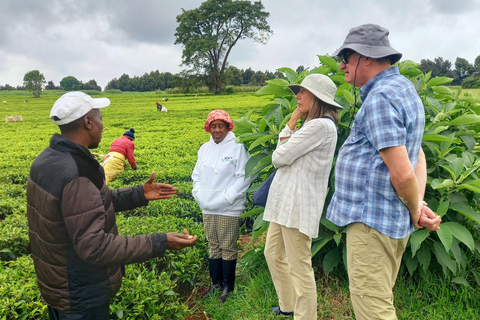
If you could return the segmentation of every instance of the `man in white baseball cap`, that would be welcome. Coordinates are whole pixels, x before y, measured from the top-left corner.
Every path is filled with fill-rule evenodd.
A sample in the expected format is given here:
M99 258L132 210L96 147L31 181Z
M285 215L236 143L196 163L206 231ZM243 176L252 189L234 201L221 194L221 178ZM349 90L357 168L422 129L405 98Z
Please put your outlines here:
M163 256L167 248L177 250L194 244L198 236L189 236L187 229L181 233L155 233L127 237L118 235L115 213L147 205L152 200L167 199L177 192L171 185L154 183L155 173L142 185L114 190L107 188L103 169L88 149L96 148L100 142L103 129L102 116L99 109L108 106L111 102L106 98L92 98L83 92L70 92L59 98L53 106L50 116L60 129L61 134L55 133L51 139L50 145L33 161L27 183L27 209L30 243L40 292L48 307L49 318L57 320L82 319L107 320L109 316L109 300L120 289L124 265L136 263Z
M107 98L93 98L87 94L77 91L73 92L69 92L61 96L54 104L49 117L58 125L64 125L76 120L85 115L93 109L98 109L106 107L110 105L110 100Z

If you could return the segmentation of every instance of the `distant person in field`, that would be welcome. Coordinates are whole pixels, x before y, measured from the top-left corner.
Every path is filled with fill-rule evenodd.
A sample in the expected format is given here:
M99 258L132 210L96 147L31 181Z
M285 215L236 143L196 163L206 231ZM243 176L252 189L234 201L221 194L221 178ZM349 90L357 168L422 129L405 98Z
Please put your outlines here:
M412 82L400 74L399 68L393 65L401 59L402 54L391 47L388 37L390 31L378 25L368 24L350 29L344 42L334 54L342 58L340 69L345 71L345 81L360 89L362 104L356 116L349 136L339 151L335 169L335 192L328 208L327 219L339 226L347 226L346 248L350 293L356 320L384 320L397 319L393 298L393 289L409 237L416 227L437 230L441 219L428 208L423 200L427 177L425 156L422 147L425 119L424 106Z
M105 178L107 183L112 181L120 174L124 172L125 164L126 159L133 170L137 170L137 165L134 156L134 149L135 131L132 127L130 130L125 132L123 136L113 141L111 145L108 153L105 157L101 165L104 169L105 173Z
M152 200L167 199L177 192L175 188L167 184L154 183L155 173L142 185L112 190L106 186L103 169L88 149L98 148L103 130L102 117L99 109L109 106L110 102L107 98L92 98L83 92L69 92L60 97L53 106L49 117L59 126L61 134L55 133L51 139L50 144L33 162L27 182L27 209L30 245L40 293L48 306L49 319L54 320L107 320L109 316L109 300L119 291L126 264L138 263L164 255L166 249L180 249L194 244L198 236L189 236L187 229L182 233L162 233L146 234L130 237L118 235L115 213L147 205Z
M156 102L157 111L162 111L163 106L157 101Z
M198 152L198 159L192 174L193 186L192 194L202 211L206 237L209 245L209 267L212 284L203 297L209 296L216 291L223 289L219 298L219 302L225 302L229 295L234 289L236 264L238 253L237 241L239 237L239 217L245 208L246 198L246 191L252 182L251 178L245 178L245 166L250 156L243 144L237 143L233 131L234 123L230 118L228 113L222 110L213 110L208 116L204 129L211 134L210 140L201 146Z
M157 100L156 104L157 108L157 111L166 112L168 111L166 107L162 106ZM163 100L163 101L167 101L168 99L167 100Z
M323 74L310 74L298 85L289 85L290 90L294 93L298 103L287 124L280 133L276 150L272 153L272 161L277 171L272 181L265 207L263 220L270 222L267 235L264 253L278 297L279 305L270 309L274 314L287 316L294 315L295 319L309 320L317 319L317 289L311 261L312 257L311 252L312 239L317 237L328 185L337 139L338 110L344 109L334 100L337 89L333 81ZM304 118L303 124L297 129L297 123Z

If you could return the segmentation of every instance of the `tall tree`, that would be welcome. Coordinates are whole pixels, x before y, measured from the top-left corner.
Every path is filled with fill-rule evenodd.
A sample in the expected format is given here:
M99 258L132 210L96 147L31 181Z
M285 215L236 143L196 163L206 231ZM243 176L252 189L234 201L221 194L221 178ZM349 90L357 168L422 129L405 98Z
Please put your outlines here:
M33 70L28 72L24 75L24 80L23 78L25 88L26 90L30 90L32 91L35 98L39 98L44 85L46 82L44 75L37 70Z
M242 39L250 39L265 44L273 33L266 19L270 14L264 10L263 4L259 1L207 0L201 4L199 8L190 10L182 9L183 13L177 16L178 26L175 33L175 44L182 44L184 47L182 55L182 63L193 67L196 72L204 72L207 76L207 84L213 93L221 93L223 89L223 78L227 65L227 61L233 47Z
M461 80L471 75L474 71L474 68L467 60L463 58L457 57L457 58L455 62L455 71L457 75Z
M455 78L455 75L451 69L452 64L449 60L445 60L441 57L437 57L432 61L428 59L421 59L421 64L418 68L423 72L427 72L432 71L432 77L443 76L445 76Z
M479 55L475 58L474 63L474 73L477 73L475 74L480 75L480 55Z
M66 91L72 91L79 90L81 85L80 81L73 76L66 76L68 77L64 77L60 82L60 87Z

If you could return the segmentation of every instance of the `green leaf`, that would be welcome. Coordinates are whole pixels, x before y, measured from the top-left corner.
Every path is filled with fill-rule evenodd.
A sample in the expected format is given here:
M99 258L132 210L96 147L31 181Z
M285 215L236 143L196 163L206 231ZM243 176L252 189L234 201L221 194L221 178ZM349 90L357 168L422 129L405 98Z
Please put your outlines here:
M445 224L441 224L440 229L436 231L439 238L444 246L446 251L449 252L451 248L453 239L453 236L452 231L447 223L443 223Z
M463 277L456 277L452 279L453 284L454 283L461 284L465 286L469 287L470 285L467 280Z
M249 159L246 164L245 169L245 174L246 178L247 178L253 175L254 171L254 169L257 165L259 161L266 157L271 156L270 154L262 152L260 152Z
M311 249L312 255L313 256L320 250L330 241L334 238L331 236L322 238L318 237L312 240L312 245Z
M428 81L427 84L433 87L434 86L442 85L444 84L451 83L453 80L453 78L445 77L435 77Z
M290 84L289 83L289 82L284 79L278 78L274 79L272 79L265 82L269 85L275 85L283 88L284 87Z
M480 180L472 180L474 181L469 181L462 184L457 188L459 189L467 189L474 192L479 193L480 193Z
M248 150L250 151L257 146L264 144L265 142L273 140L275 137L276 139L276 135L267 135L260 137L253 142L252 143L249 148Z
M425 134L423 137L423 141L444 141L455 142L454 140L449 137L443 136L444 135L434 134Z
M454 185L454 181L450 179L434 179L433 181L432 179L431 185L434 190L445 188L453 187Z
M328 277L328 274L332 271L333 271L335 267L339 264L341 258L340 253L337 248L335 248L326 254L323 260L323 269L325 273L326 277Z
M423 243L417 252L417 255L416 255L419 262L425 272L427 271L431 261L431 252L428 246L429 245L424 244Z
M262 87L258 90L256 92L257 95L273 95L277 97L279 97L286 96L291 94L291 92L289 89L285 89L281 87L277 86L276 86L267 85Z
M437 93L449 95L452 95L453 92L448 88L444 86L434 86L436 87L432 87L432 90Z
M444 246L440 244L441 243L437 241L435 242L434 243L434 252L438 262L444 267L448 268L451 272L455 274L456 270L456 265L455 261L453 261L449 255L445 250ZM444 274L446 270L444 268Z
M413 258L409 255L404 255L404 260L408 270L411 276L414 272L417 268L418 266L418 259Z
M450 203L449 201L445 201L441 203L440 203L438 207L437 206L436 214L442 216L444 216L446 213L449 207Z
M339 228L339 227L327 219L326 218L322 218L320 221L320 223L328 229L334 232L338 232Z
M330 67L331 71L334 73L338 72L339 70L339 66L337 62L331 57L323 55L318 55L318 57L320 61L322 64L327 66Z
M453 254L454 258L458 265L462 267L463 269L466 265L466 261L467 261L466 255L464 251L459 245L459 241L456 239L455 238L452 244L451 251Z
M287 78L290 83L294 83L298 75L293 69L287 67L284 67L276 69L281 72L284 72Z
M337 233L333 235L333 237L338 247L339 244L340 246L340 244L342 238L342 234L341 233Z
M450 203L450 208L456 211L473 220L478 224L480 224L480 214L470 207L466 205L458 203L452 203L451 205Z
M464 163L464 159L460 157L456 157L452 159L449 159L448 161L451 166L450 166L455 174L455 178L458 178L465 168Z
M241 214L240 218L244 218L256 215L264 212L264 208L255 208Z
M120 319L123 319L123 310L119 308L117 308L115 314L116 312L116 316Z
M414 257L417 251L420 247L423 241L429 236L430 232L426 229L420 229L411 234L411 235L409 239L411 245L412 257Z
M477 271L473 270L470 271L473 273L475 280L477 284L477 286L480 286L480 275Z
M252 133L254 128L258 127L257 126L254 122L250 121L247 117L243 116L239 119L237 119L233 120L235 125L234 128L234 133L237 135L245 133Z
M263 220L263 213L262 213L258 215L255 220L252 229L254 230L258 230L267 223L268 223L267 221Z
M445 228L445 226L448 226L453 236L461 242L465 244L472 252L475 250L475 243L473 238L472 235L468 229L459 223L455 222L446 222L441 224L441 229L437 231L437 235L440 230L441 230Z
M462 125L471 124L480 123L480 117L479 115L471 114L465 114L463 115L458 117L454 119L449 122L450 125Z
M469 136L461 136L460 138L462 139L467 147L468 151L472 152L474 149L476 145L476 141L475 137Z
M257 238L264 232L268 229L269 225L269 223L267 222L263 222L266 223L259 228L261 229L255 230L252 234L252 241L253 241Z

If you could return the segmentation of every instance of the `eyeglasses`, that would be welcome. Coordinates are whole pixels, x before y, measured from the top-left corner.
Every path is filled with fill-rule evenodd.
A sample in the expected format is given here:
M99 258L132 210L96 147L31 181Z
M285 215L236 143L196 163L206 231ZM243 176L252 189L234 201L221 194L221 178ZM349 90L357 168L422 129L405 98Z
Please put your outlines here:
M349 57L354 53L356 52L353 51L349 51L341 55L342 62L346 65L347 65L349 61Z

